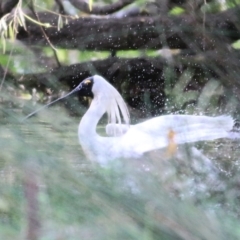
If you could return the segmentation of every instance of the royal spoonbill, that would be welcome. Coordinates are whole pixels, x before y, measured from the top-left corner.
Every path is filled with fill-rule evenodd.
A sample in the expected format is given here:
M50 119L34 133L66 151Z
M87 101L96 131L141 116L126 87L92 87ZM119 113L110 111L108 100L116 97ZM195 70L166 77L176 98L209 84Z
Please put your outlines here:
M78 129L78 135L79 141L85 154L88 158L101 164L105 164L112 160L120 158L137 158L141 156L146 152L157 149L165 148L172 144L175 145L199 141L212 140L220 138L231 138L231 131L235 122L231 116L219 116L215 117L188 115L167 115L156 117L141 123L134 125L130 125L130 118L127 106L120 94L111 84L102 77L97 74L82 81L76 88L66 95L50 103L25 117L25 119L33 115L41 109L62 99L76 92L83 96L87 96L92 98L91 105L81 120ZM106 127L106 131L109 136L100 136L96 131L97 124L101 118L106 112L108 115L108 124Z

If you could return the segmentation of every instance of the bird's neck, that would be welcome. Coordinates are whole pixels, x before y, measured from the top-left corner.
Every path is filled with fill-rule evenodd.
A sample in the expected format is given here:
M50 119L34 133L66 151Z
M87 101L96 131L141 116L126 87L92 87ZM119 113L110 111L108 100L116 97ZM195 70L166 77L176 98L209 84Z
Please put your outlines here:
M105 98L100 96L98 96L94 98L88 110L82 118L79 125L79 129L78 131L80 136L85 137L83 136L89 137L93 135L96 135L96 128L99 121L103 115L106 111L106 104L104 101Z

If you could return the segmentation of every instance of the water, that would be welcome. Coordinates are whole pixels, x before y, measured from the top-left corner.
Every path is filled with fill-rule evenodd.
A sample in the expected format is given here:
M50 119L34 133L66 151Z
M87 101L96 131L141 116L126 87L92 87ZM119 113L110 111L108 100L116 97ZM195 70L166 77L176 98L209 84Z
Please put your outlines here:
M236 200L239 196L239 145L237 141L223 140L196 144L206 159L196 156L191 150L191 146L179 148L180 155L165 159L158 150L147 155L140 161L130 161L120 160L104 169L88 161L85 157L78 142L77 130L79 118L69 116L62 108L52 108L22 123L18 120L22 117L17 114L0 125L0 219L1 223L0 232L0 239L17 239L18 235L24 240L28 232L29 221L26 214L30 200L26 192L26 181L30 181L35 187L29 192L34 193L34 188L37 197L37 219L41 224L39 239L77 239L81 238L96 239L159 239L159 235L166 239L195 239L226 239L230 232L234 235L238 228L232 223L232 219L237 223L240 215L239 210L239 204ZM104 135L104 124L97 130ZM224 218L219 218L217 214L223 214ZM29 175L31 180L26 180Z

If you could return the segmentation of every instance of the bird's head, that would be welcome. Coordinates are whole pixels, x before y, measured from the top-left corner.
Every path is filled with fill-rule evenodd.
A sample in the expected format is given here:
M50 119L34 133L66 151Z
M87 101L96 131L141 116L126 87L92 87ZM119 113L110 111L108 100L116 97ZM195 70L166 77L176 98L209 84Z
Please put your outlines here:
M122 97L118 91L106 80L102 77L98 75L94 75L94 76L87 78L80 83L78 87L79 87L80 95L85 94L84 96L86 96L86 94L91 97L98 99L99 97L99 102L106 107L106 111L108 115L108 119L109 123L115 124L116 123L120 123L121 125L121 116L126 124L129 124L130 120L130 118L128 110L126 105Z
M93 92L92 89L93 91L94 80L94 76L90 77L89 77L85 79L74 89L73 90L72 92L79 92L79 95L86 97L90 97L93 98L94 94L93 96Z
M78 92L78 93L80 96L89 97L93 98L100 94L104 96L107 96L113 92L113 88L115 90L112 85L107 82L104 78L98 75L94 75L83 80L72 92Z
M98 98L100 96L102 104L105 105L109 120L110 123L117 123L115 122L121 123L121 119L120 115L122 115L125 123L129 124L130 119L128 110L126 105L123 99L117 90L107 81L102 77L98 75L94 75L85 79L76 87L70 92L64 96L57 99L51 102L35 111L28 115L22 120L24 120L32 116L44 108L75 93L77 93L81 96L94 98Z

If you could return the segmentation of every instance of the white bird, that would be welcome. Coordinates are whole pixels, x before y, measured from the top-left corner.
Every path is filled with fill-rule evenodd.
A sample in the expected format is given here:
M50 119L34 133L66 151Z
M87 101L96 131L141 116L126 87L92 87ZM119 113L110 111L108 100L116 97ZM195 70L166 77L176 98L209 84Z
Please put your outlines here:
M78 135L79 141L86 156L91 160L104 165L112 160L120 158L136 158L140 157L146 152L157 149L166 148L173 143L177 145L187 143L199 141L210 140L221 138L231 138L230 131L233 129L234 121L231 116L220 116L216 117L185 115L167 115L156 117L141 123L134 125L130 125L130 116L126 105L123 99L117 90L101 76L95 75L84 80L73 90L68 94L48 104L47 106L76 92L84 96L91 96L93 99L89 108L81 120L78 129ZM96 131L97 124L101 118L106 112L108 115L108 124L106 127L106 131L109 136L100 136ZM25 119L31 116L40 110L40 109L28 115Z

